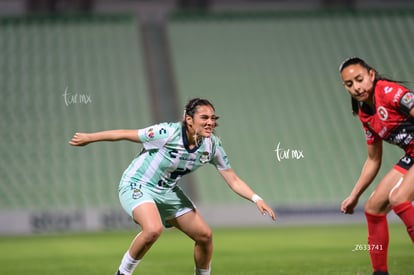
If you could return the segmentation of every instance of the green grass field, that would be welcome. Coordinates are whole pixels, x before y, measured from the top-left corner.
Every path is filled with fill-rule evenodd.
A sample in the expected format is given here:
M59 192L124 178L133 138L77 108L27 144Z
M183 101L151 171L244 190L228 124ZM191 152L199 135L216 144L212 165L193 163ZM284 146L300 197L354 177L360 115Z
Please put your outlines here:
M339 225L337 226L319 226L256 228L238 228L226 229L214 228L214 249L212 274L228 275L233 274L319 274L371 274L368 251L352 251L357 244L366 244L366 225ZM45 235L0 238L0 274L22 275L68 274L97 275L114 274L122 256L136 232L129 231L112 232ZM193 274L192 241L175 229L166 230L141 263L135 273L151 275L161 274L178 275ZM389 266L391 275L413 274L414 267L412 263L413 247L404 227L399 224L391 224L390 229L390 237Z

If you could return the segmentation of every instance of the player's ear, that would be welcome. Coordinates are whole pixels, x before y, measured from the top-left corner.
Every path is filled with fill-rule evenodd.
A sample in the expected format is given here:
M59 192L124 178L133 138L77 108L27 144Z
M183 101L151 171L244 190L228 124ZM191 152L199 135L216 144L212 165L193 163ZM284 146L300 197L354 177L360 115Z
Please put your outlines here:
M369 75L370 80L373 82L375 80L376 74L375 70L371 69L370 69L368 73Z
M192 117L188 115L185 116L186 123L188 127L192 127L193 121Z

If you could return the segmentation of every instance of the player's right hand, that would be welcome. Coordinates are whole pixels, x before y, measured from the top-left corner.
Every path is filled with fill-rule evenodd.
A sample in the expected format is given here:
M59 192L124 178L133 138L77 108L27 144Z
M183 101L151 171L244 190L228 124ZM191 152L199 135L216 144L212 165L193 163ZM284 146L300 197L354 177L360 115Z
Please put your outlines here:
M349 196L342 202L341 207L341 212L345 214L353 214L354 212L354 210L358 202L358 198L354 196Z
M75 146L84 146L91 142L89 138L87 133L75 133L71 140L69 142L70 145Z

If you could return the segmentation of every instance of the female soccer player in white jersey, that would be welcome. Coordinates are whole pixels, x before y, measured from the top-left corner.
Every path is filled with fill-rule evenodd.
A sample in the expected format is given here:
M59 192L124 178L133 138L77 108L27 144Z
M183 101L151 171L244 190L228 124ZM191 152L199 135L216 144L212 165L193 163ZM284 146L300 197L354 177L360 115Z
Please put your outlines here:
M193 171L207 163L215 165L219 172L232 190L239 195L254 202L263 215L267 213L275 221L275 213L244 181L240 179L231 167L226 154L218 138L214 133L217 117L213 106L207 99L193 98L186 104L183 122L163 123L137 130L113 130L91 133L76 133L69 143L74 146L83 146L93 142L127 140L143 144L143 150L131 163L122 176L119 186L119 197L122 206L125 210L141 228L141 232L137 235L124 255L117 274L130 275L150 248L159 237L164 227L174 226L195 241L194 253L195 269L195 274L210 274L210 263L212 255L212 232L193 203L177 185L178 180L184 175Z

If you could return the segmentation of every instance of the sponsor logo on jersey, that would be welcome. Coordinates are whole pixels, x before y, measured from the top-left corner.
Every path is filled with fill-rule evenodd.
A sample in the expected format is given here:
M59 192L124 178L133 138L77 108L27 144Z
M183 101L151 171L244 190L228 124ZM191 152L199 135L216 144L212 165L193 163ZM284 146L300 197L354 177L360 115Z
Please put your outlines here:
M385 94L387 94L391 92L392 92L393 88L389 86L386 86L384 89Z
M152 137L153 139L155 135L154 128L149 128L147 131L146 136L147 134L147 137L152 139Z
M379 106L381 107L378 107L377 111L380 118L380 119L384 121L388 119L388 112L383 106Z
M383 127L379 133L377 134L382 138L386 135L387 131L387 127Z
M406 156L403 156L405 157L401 158L401 162L406 163L404 164L411 165L409 164L413 161L412 160L410 157Z
M401 96L403 92L403 90L399 88L397 92L397 94L396 92L393 98L393 102L395 103L399 102Z
M406 131L405 131L398 133L394 138L394 142L395 144L399 144L408 137L408 133L407 135Z
M161 128L159 131L159 133L160 135L168 133L166 132L168 131L164 128Z

